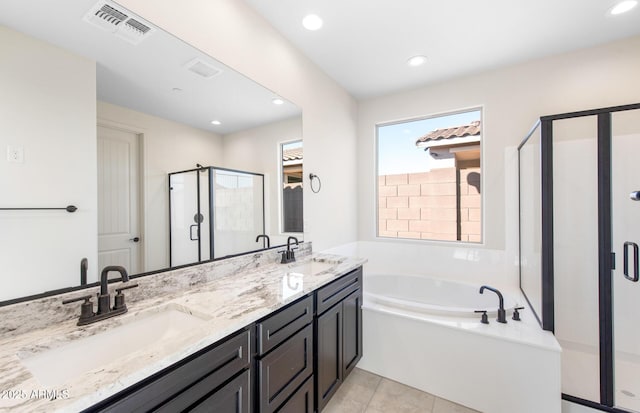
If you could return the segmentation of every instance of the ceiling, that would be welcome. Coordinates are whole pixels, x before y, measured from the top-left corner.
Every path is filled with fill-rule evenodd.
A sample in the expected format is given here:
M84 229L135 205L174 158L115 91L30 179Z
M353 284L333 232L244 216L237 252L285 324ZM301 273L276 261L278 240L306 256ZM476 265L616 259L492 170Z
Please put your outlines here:
M96 61L97 95L99 100L130 108L142 112L224 135L233 132L300 115L301 110L290 102L275 106L272 101L276 94L231 69L220 62L139 18L140 22L150 25L154 30L138 44L132 44L108 31L84 21L83 17L97 4L98 0L0 0L0 24ZM208 80L185 69L185 65L197 57L207 64L222 71ZM103 1L133 17L138 17L112 2ZM213 119L221 121L220 125L211 125Z
M263 16L292 43L357 99L369 98L542 57L566 52L640 34L640 6L625 14L614 16L607 13L617 0L543 0L529 1L497 0L283 0L244 0ZM315 13L323 19L325 25L318 31L308 31L302 27L301 20L308 13ZM427 63L419 67L409 67L405 62L414 55L426 55Z

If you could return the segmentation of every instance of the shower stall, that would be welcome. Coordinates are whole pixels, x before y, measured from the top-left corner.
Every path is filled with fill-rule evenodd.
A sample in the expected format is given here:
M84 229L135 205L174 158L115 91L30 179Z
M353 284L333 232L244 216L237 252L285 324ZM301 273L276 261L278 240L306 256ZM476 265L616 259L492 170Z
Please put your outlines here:
M259 249L262 245L256 243L256 236L265 233L264 189L264 175L256 173L209 166L195 169L169 173L170 259L170 267L209 260Z
M553 332L562 347L562 383L563 399L609 412L640 412L640 294L638 246L640 237L640 104L621 106L541 117L519 147L520 286L543 328Z

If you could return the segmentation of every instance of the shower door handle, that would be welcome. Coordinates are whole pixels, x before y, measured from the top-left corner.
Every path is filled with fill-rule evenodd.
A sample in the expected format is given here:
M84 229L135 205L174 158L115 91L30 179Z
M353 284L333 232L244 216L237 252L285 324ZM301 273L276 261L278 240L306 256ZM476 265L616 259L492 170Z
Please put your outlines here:
M638 244L631 242L625 242L624 245L623 268L624 266L624 277L629 280L633 282L637 282L640 280L639 249ZM629 249L633 249L633 275L629 275Z
M190 240L194 241L198 241L199 239L199 226L198 224L194 224L190 226ZM194 227L195 229L195 237L194 234Z

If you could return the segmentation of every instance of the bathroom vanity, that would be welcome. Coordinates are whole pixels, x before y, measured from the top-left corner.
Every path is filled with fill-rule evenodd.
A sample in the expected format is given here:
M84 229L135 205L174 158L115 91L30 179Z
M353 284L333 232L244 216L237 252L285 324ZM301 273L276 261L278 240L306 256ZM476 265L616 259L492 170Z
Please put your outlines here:
M14 372L13 377L0 379L2 386L28 396L32 390L65 391L53 400L25 397L21 400L0 399L0 407L20 408L26 411L78 411L131 412L144 411L315 412L323 408L362 356L362 259L312 254L286 265L276 264L272 257L263 257L268 263L247 265L248 258L237 257L239 261L225 276L213 275L215 262L191 268L183 291L169 291L166 286L177 274L160 274L136 279L140 286L129 301L130 313L87 326L77 327L75 318L39 331L28 331L1 342L0 369ZM114 338L129 350L122 355L67 377L50 377L38 371L38 358L94 338L108 342ZM177 330L158 338L149 337L147 342L122 342L118 330L130 327L141 332L154 316L162 320L154 330ZM83 351L73 350L66 365L70 371L85 363L79 359ZM190 286L189 277L202 277L207 274L213 279ZM152 298L141 299L145 288ZM54 353L54 360L66 357ZM156 333L150 331L141 335L150 336ZM49 370L68 370L64 367Z

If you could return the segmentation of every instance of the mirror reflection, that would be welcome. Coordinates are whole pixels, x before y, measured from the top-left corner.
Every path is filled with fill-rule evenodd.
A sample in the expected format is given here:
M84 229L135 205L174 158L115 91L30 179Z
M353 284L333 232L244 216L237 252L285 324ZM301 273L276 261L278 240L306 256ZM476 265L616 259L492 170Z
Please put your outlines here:
M123 265L134 274L256 250L284 243L291 233L302 239L302 197L287 197L282 186L297 187L290 179L302 174L302 156L295 160L296 172L284 174L282 144L302 140L301 109L236 72L215 59L186 44L113 2L86 0L4 0L0 5L0 145L7 155L0 159L0 283L0 301L81 285L81 259L87 258L86 283L95 282L103 265ZM69 206L77 206L77 211L38 209ZM295 225L284 224L285 217L293 217ZM284 197L289 212L283 214Z

